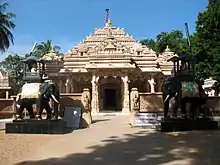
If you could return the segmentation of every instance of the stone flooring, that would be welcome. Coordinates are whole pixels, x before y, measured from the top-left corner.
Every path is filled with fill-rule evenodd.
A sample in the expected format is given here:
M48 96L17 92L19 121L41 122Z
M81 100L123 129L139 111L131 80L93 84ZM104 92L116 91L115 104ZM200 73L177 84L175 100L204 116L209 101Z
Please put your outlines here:
M32 150L15 159L17 163L8 163L12 165L82 165L87 165L91 164L98 165L220 165L220 131L193 132L171 133L162 133L144 128L131 128L128 124L128 116L96 116L93 125L88 129L76 130L71 133L63 135L45 135L35 136L35 140L39 139L36 147L32 146ZM23 135L26 136L33 137L30 135ZM39 141L43 141L44 139L45 141L41 143Z

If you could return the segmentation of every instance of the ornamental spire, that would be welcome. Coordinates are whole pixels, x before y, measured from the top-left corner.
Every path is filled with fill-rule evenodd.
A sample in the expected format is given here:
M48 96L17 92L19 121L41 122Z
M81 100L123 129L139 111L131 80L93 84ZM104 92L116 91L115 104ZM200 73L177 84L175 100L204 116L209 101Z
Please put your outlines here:
M105 27L112 27L112 24L110 19L109 18L109 9L104 9L106 10L106 14Z
M105 17L106 15L105 22L107 24L109 20L109 9L105 9L106 13Z

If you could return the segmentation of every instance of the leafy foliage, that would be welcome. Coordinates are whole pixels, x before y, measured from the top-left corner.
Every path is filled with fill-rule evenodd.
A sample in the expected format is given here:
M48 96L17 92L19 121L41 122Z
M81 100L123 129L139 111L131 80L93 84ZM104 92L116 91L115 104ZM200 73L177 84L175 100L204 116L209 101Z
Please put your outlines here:
M23 65L22 60L25 58L16 54L14 55L10 55L7 57L1 62L0 63L0 68L4 70L9 73L10 77L12 81L11 85L14 90L17 91L23 84L23 79L22 81L23 75Z
M187 39L183 37L183 32L178 30L174 30L170 32L162 32L156 36L156 40L150 39L145 39L140 41L143 45L147 45L148 47L152 49L158 54L163 53L168 45L168 47L169 47L172 52L179 54L177 53L181 53L189 51L189 49L187 45Z
M33 55L38 57L40 58L44 56L46 54L51 53L49 52L54 52L58 54L58 55L62 55L64 54L60 53L61 48L58 46L57 45L53 46L52 41L53 40L48 40L44 42L41 42L41 44L37 45L34 52L33 51Z
M211 0L206 8L206 10L198 14L198 18L196 24L196 42L194 46L196 61L197 59L197 70L201 72L206 78L211 77L213 77L216 81L217 79L216 88L219 89L220 85L220 1L218 0Z
M157 47L157 42L155 40L151 39L144 39L139 42L143 45L149 46L148 47L156 52L158 52Z
M23 81L23 73L24 63L21 61L30 56L32 56L29 54L24 55L26 56L21 56L17 54L13 54L15 55L9 55L1 62L0 63L0 68L4 70L9 73L11 80L12 80L11 83L12 88L17 92L22 86L24 82ZM44 55L51 52L52 51L58 54L59 55L63 55L63 54L59 52L60 48L59 46L52 46L52 41L50 40L45 41L47 42L42 42L39 46L38 44L32 55L37 56L37 57L41 58Z
M14 39L13 35L10 30L13 30L15 27L15 25L11 19L16 17L16 15L12 13L5 13L6 8L8 7L8 3L3 3L5 4L0 5L0 50L1 52L5 52L9 47L12 43L13 45L13 39Z

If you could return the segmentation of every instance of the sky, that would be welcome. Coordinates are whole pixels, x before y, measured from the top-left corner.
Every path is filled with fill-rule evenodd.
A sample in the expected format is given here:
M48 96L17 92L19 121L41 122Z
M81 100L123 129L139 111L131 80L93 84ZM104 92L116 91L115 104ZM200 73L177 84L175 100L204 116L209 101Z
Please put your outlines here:
M4 59L8 54L13 53L24 54L29 52L35 42L41 43L40 42L48 40L52 40L53 44L62 47L61 51L65 53L66 52L73 47L87 36L93 33L96 28L104 27L105 21L105 9L109 7L109 16L114 26L124 28L127 33L131 35L136 39L153 38L161 32L169 32L176 29L184 31L184 23L187 22L189 26L190 33L195 32L195 23L198 13L204 10L209 0L0 0L2 2L8 2L10 5L7 10L16 14L14 21L16 28L12 31L14 35L14 45L4 54L0 55L0 61Z

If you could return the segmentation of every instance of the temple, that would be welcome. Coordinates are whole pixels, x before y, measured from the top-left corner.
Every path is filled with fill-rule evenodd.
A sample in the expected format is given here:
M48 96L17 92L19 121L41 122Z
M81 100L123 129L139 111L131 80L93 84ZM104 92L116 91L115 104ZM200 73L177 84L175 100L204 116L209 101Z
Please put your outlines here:
M88 36L80 43L69 51L62 59L56 56L54 52L45 55L44 57L52 61L46 67L48 72L48 76L59 84L61 93L81 93L84 88L89 88L92 96L91 105L92 113L98 113L102 111L120 111L124 113L130 113L130 99L129 95L132 88L137 88L140 93L143 92L154 93L161 92L162 83L164 78L171 75L172 66L172 62L167 62L167 59L175 55L168 47L163 54L158 55L152 50L140 43L131 36L127 34L123 28L116 27L115 28L109 18L108 8L106 11L106 20L104 28L96 28L94 34Z

